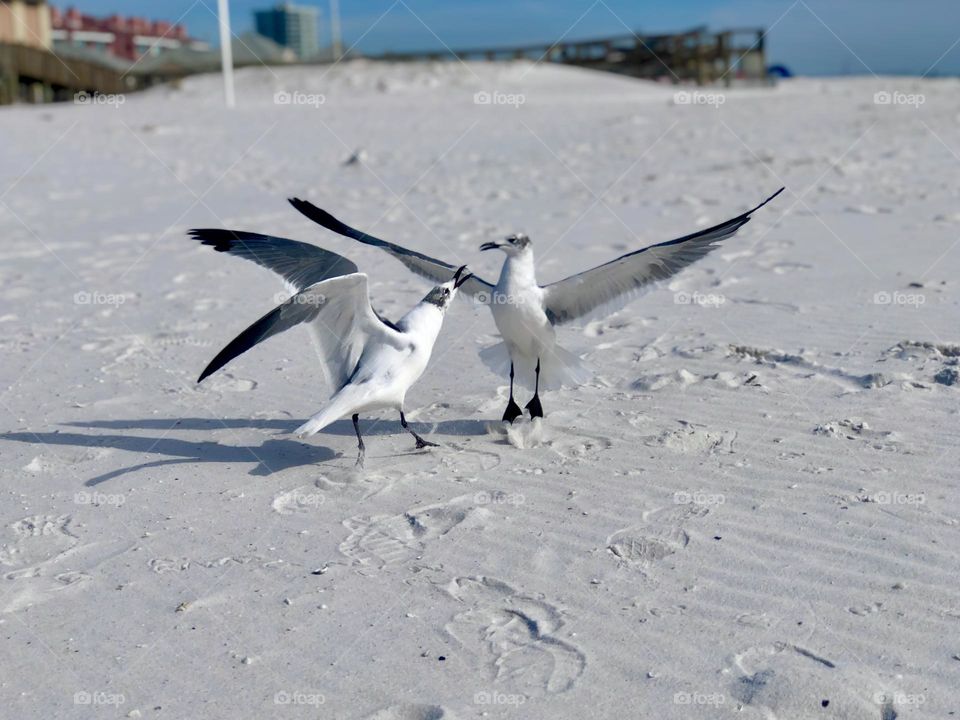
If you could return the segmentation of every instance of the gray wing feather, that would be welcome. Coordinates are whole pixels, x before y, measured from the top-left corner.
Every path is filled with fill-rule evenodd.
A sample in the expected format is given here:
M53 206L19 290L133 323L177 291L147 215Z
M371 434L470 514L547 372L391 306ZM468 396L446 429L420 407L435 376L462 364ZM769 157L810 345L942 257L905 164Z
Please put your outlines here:
M371 246L377 247L389 253L416 274L438 284L445 283L453 277L456 267L443 261L378 238L349 226L336 218L328 212L317 207L308 201L295 198L289 200L292 206L308 218L325 228L341 235ZM494 285L474 276L460 286L460 292L468 294L487 303Z
M645 248L622 256L605 264L554 283L544 286L544 309L551 323L557 325L589 317L599 311L611 312L624 306L650 284L670 277L715 249L717 243L733 235L750 220L750 216L782 192L782 188L751 210L720 224L689 235Z
M345 257L313 245L293 240L250 232L219 229L195 229L188 232L191 237L219 252L223 252L252 261L282 276L292 291L299 291L316 283L332 278L358 272L357 266Z

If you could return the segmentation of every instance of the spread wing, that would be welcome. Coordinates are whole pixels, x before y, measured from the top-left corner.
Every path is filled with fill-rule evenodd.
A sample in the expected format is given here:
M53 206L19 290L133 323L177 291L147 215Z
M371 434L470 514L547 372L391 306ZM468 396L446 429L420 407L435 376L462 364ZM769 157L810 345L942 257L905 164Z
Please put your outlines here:
M357 266L347 258L313 245L293 240L250 232L219 229L195 229L188 232L191 237L219 252L223 252L252 261L282 276L291 291L296 292L322 281L335 277L358 272Z
M622 256L605 264L544 287L544 309L552 324L557 325L588 317L596 311L604 310L611 312L622 307L639 294L643 288L651 283L668 278L707 254L715 248L717 243L733 235L750 220L751 215L782 192L782 188L751 210L716 226L676 239L648 247Z
M289 201L292 206L308 218L327 229L365 244L383 249L402 263L414 273L437 284L447 282L453 277L456 267L448 263L375 237L347 225L334 217L329 213L304 200L294 198ZM460 292L468 294L481 301L488 302L493 288L492 284L477 277L473 276L460 287Z
M324 374L333 389L338 389L347 383L368 343L386 343L400 350L408 345L401 333L384 323L375 313L370 305L366 275L360 272L319 282L301 291L262 317L233 340L212 360L198 378L199 383L229 362L261 342L294 326L307 323L317 345Z

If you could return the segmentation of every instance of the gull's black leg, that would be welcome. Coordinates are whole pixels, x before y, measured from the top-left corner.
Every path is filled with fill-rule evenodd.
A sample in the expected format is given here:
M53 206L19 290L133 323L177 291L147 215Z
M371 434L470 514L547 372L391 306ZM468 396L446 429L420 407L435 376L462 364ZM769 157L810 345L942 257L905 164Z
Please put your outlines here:
M507 407L502 418L503 421L507 421L512 424L517 418L522 415L522 411L515 401L513 393L514 383L514 366L511 361L510 376L510 393Z
M535 392L533 397L525 407L530 411L531 419L539 417L543 418L543 412L541 402L539 398L539 387L540 361L538 357L538 362L536 368L536 377Z
M356 464L362 468L364 464L365 450L365 446L360 432L359 423L359 414L353 414L352 419L358 441L358 455Z
M400 415L401 424L403 428L412 434L416 441L416 449L422 449L426 447L440 447L437 443L430 442L425 440L409 427L402 409Z

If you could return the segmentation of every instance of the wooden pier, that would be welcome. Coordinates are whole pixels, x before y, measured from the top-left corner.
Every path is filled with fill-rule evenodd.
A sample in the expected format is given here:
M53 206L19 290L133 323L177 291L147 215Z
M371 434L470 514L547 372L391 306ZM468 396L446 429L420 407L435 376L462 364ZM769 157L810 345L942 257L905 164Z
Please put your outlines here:
M121 94L138 89L139 79L131 75L124 76L119 70L97 63L78 59L62 58L43 48L17 44L0 43L0 105L22 102L46 102L70 100L79 92L106 94Z
M704 28L696 28L682 33L654 35L631 34L594 39L508 47L444 51L400 52L385 53L380 59L398 61L459 59L464 60L498 60L521 59L568 64L642 78L680 83L691 82L703 85L721 81L729 85L734 79L760 81L767 79L764 45L764 30L754 28L709 32Z
M710 33L704 28L696 28L682 33L654 35L628 34L603 38L509 47L386 53L377 59L393 61L487 60L491 61L521 59L567 64L641 78L678 83L708 84L722 82L728 85L734 81L766 81L767 75L764 48L764 31L760 29L737 29ZM44 48L0 42L0 105L22 102L45 102L69 100L78 93L120 94L134 91L153 84L199 72L218 70L215 62L196 63L196 67L157 68L151 73L143 72L144 68L130 68L125 72L113 66L79 58L62 57Z

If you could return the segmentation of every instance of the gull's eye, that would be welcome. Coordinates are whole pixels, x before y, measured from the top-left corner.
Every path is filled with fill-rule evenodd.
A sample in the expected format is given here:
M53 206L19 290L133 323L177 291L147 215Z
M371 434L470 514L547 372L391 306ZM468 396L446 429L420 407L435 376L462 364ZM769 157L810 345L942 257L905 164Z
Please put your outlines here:
M450 291L448 288L444 288L443 292L444 296L448 296L450 295Z
M507 240L512 244L516 244L517 240L517 238L512 236Z

